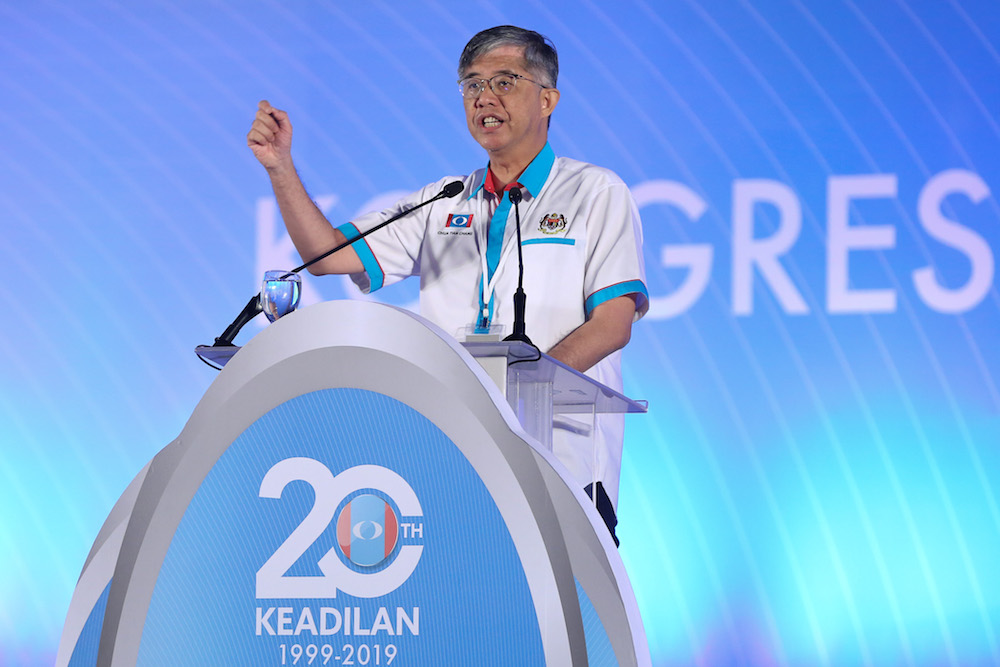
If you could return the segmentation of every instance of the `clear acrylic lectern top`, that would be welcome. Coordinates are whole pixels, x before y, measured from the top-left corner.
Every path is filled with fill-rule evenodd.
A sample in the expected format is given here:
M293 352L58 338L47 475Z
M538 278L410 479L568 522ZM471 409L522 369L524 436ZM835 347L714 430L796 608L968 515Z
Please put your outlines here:
M523 342L466 342L461 344L483 367L503 392L525 431L551 452L553 420L559 415L589 416L592 427L594 415L602 413L646 413L648 407L645 401L632 400Z

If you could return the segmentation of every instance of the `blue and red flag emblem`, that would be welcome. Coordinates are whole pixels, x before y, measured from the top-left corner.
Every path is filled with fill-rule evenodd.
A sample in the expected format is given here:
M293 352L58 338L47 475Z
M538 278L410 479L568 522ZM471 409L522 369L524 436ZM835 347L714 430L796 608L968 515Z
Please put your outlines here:
M449 214L445 227L467 228L471 227L473 214Z
M399 520L392 508L383 498L365 493L354 498L344 508L337 520L337 532L338 542L343 553L354 564L365 567L375 566L386 560L392 553L398 540L399 530Z

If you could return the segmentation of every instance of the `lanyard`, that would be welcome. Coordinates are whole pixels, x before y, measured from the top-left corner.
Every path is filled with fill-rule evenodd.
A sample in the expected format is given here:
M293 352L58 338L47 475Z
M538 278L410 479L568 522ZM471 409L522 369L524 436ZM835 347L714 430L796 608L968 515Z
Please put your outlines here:
M501 271L499 270L505 263L517 242L506 243L508 236L507 224L510 213L511 205L507 197L501 197L499 205L486 225L474 226L474 230L481 260L481 288L479 310L476 319L476 332L484 332L488 330L492 316L495 291ZM488 258L491 237L495 240L499 235L500 248L498 252L499 256L491 275ZM494 236L490 232L494 225L502 225L503 232ZM516 234L509 234L511 238L516 238Z

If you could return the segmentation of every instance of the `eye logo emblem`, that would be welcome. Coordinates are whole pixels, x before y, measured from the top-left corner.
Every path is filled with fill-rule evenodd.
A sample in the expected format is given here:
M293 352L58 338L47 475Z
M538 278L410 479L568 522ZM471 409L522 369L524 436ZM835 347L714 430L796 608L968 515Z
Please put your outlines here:
M379 496L368 494L362 494L352 499L342 510L337 520L337 533L340 549L349 561L361 567L374 567L386 561L395 549L399 535L399 520L393 508Z
M449 214L445 227L468 228L472 225L473 214Z
M385 533L382 525L373 521L360 521L354 525L351 532L355 538L365 540L371 540L379 538ZM366 525L371 527L366 529Z

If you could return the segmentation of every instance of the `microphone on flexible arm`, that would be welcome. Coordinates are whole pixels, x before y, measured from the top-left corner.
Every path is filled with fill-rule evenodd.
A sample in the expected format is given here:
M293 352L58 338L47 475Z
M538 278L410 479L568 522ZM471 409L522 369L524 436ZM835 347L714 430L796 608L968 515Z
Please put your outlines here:
M524 265L523 261L519 211L519 204L522 199L522 194L519 187L513 187L509 192L509 198L515 207L516 229L516 237L518 256L518 284L514 296L514 312L513 333L503 340L508 341L522 341L536 348L525 332L525 314L526 296L523 289L523 279Z
M286 278L303 270L342 249L395 221L431 203L441 199L455 196L464 189L463 181L454 181L444 186L438 194L427 200L390 218L366 231L355 238L349 239L326 252L309 260L300 266L284 274L280 278ZM213 346L200 346L195 351L202 357L201 351L206 348L219 348L234 347L233 342L240 329L262 311L260 300L260 293L252 297L237 317L225 330L222 335L216 338Z

